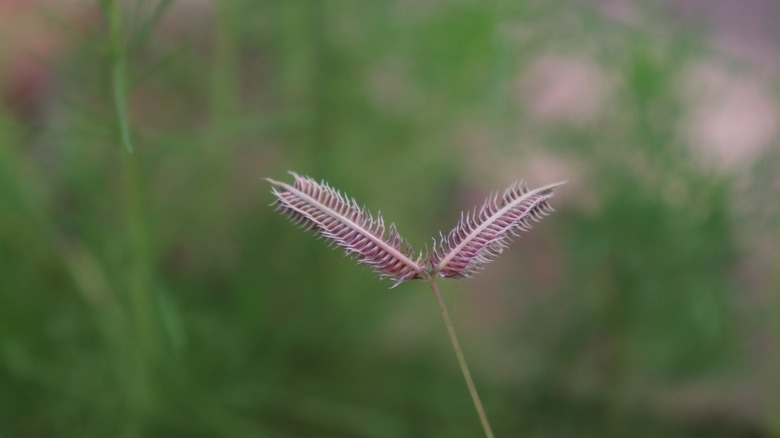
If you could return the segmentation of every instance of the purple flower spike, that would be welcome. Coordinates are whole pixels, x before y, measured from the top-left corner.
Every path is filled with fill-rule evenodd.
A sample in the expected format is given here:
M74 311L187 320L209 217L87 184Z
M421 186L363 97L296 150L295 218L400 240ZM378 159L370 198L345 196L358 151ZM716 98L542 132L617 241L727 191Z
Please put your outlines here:
M391 278L395 283L393 287L407 280L422 278L424 269L422 252L415 260L413 250L399 234L394 224L386 228L381 215L373 216L358 205L355 200L347 197L324 182L318 183L313 179L289 172L295 179L293 186L270 179L266 179L275 186L272 192L277 198L272 205L281 213L289 218L292 222L313 230L333 244L342 248L359 263L369 266L382 277Z
M517 236L520 232L530 230L533 221L538 221L554 210L546 201L554 195L553 189L565 182L548 185L531 191L521 182L516 182L506 189L501 197L496 193L488 197L479 211L474 210L462 215L457 225L446 237L442 235L438 245L434 239L433 251L430 256L430 261L433 266L433 271L438 277L455 278L470 277L483 268L506 248L512 236Z

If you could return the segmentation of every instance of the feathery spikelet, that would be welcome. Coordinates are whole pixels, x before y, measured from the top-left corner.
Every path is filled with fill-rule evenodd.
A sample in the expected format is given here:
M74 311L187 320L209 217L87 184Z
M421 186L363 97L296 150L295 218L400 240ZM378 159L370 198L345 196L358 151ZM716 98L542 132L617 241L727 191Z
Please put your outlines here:
M395 282L394 287L404 281L421 278L424 270L422 253L414 260L414 251L402 238L393 223L386 229L382 215L373 216L358 205L355 200L347 197L324 182L318 183L311 178L300 176L293 172L289 172L295 179L293 186L270 179L266 179L275 186L272 192L277 198L272 205L281 213L289 218L292 222L313 230L333 244L342 248L360 263L370 266L382 277L390 278Z
M477 214L476 208L471 212L462 215L457 225L446 237L440 233L441 238L438 244L434 238L433 250L429 257L432 272L439 277L463 278L472 276L503 251L512 237L530 229L533 221L539 221L553 210L546 201L553 196L553 188L566 182L545 186L531 191L521 182L516 182L506 189L501 197L496 193L488 197Z

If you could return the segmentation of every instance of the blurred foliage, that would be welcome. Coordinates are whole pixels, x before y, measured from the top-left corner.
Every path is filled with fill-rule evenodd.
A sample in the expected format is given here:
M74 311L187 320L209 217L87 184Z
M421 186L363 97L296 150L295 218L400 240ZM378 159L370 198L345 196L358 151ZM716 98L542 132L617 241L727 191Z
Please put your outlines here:
M617 23L571 2L262 1L224 0L207 10L197 2L121 2L121 24L104 14L86 28L52 18L49 32L68 43L43 63L53 78L37 113L19 115L7 104L0 122L0 436L270 436L477 437L481 430L434 304L424 284L409 283L394 289L274 214L263 176L282 178L287 168L325 180L396 222L403 234L420 248L433 230L448 228L458 212L531 169L536 156L563 164L546 173L535 169L533 185L569 178L554 206L559 210L474 280L445 283L487 413L498 436L765 436L778 432L779 355L768 347L768 363L751 360L749 346L766 335L776 345L780 279L770 274L779 261L776 244L761 258L751 256L750 245L777 233L778 217L761 205L771 199L778 158L775 151L743 174L714 171L693 154L681 132L687 107L680 85L686 63L705 55L701 44L668 23L661 33ZM545 53L573 54L592 61L620 80L598 116L587 121L539 120L516 82ZM117 86L128 92L127 114L115 108ZM124 123L131 129L135 151L128 154L121 141ZM740 202L757 188L767 195L750 207ZM123 32L119 47L109 36L112 25ZM766 305L747 303L746 297L766 297ZM653 30L665 22L648 14ZM761 317L745 316L744 306Z

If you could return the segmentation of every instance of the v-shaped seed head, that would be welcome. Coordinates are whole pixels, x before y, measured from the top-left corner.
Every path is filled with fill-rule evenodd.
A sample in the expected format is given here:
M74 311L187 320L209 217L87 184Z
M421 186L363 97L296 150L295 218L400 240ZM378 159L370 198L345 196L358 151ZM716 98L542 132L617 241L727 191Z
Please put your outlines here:
M352 198L347 197L324 182L318 183L313 179L290 172L295 180L293 185L267 179L274 186L272 192L276 198L272 205L294 223L314 231L334 245L339 246L360 263L372 267L380 276L391 279L397 285L407 280L437 277L458 278L471 277L502 252L513 236L530 229L532 224L553 211L547 201L554 195L553 189L564 182L558 183L531 190L521 183L514 183L499 197L498 193L489 196L480 209L462 215L457 225L447 236L442 235L438 243L435 239L432 252L414 256L414 251L398 232L393 223L387 228L380 214L374 216L363 208Z

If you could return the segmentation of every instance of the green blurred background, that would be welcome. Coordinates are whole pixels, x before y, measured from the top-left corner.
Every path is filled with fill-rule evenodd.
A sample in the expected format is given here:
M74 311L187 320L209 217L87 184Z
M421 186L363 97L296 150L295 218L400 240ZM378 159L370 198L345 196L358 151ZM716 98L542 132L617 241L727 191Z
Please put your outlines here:
M780 121L780 6L771 0L634 1L250 0L108 1L0 1L0 378L0 437L214 436L307 437L473 437L482 432L431 293L425 283L410 282L394 288L273 212L266 176L290 182L287 169L328 181L395 223L417 249L454 225L459 213L518 178L536 186L567 179L552 204L558 211L517 242L477 278L441 283L493 429L498 437L780 437Z

